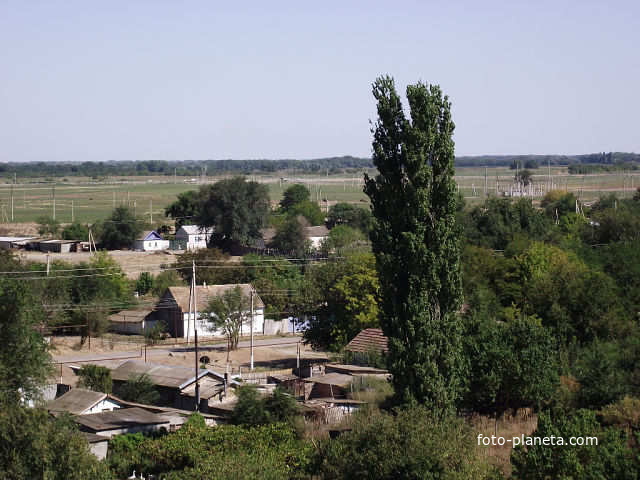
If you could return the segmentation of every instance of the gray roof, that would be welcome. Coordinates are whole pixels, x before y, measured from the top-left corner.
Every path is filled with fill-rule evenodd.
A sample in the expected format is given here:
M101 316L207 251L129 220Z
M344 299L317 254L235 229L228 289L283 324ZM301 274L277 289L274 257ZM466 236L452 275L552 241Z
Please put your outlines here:
M217 285L197 286L196 290L197 306L198 311L203 311L207 306L210 300L215 297L221 295L237 286L241 288L245 296L249 297L252 287L250 284L227 284L225 285ZM189 312L189 303L190 287L169 287L168 292L173 298L184 313ZM264 303L258 295L254 293L254 308L264 308ZM166 301L164 298L161 302L166 307Z
M151 382L157 386L161 386L181 389L183 384L187 384L195 380L195 376L194 367L171 366L152 363L148 363L138 360L129 360L112 371L112 380L125 381L143 374L147 374ZM198 376L206 375L209 371L205 369L200 369Z
M305 228L304 231L306 237L327 237L329 234L329 230L323 225L319 225L321 226L310 226Z
M354 380L354 376L338 373L329 373L324 375L319 376L315 376L303 379L305 382L312 383L317 383L333 385L344 387L348 386Z
M94 432L118 429L143 425L153 425L169 423L167 419L161 415L149 412L141 408L137 407L133 408L120 409L109 412L105 412L85 415L78 415L74 417L74 421L84 427Z
M68 412L72 414L81 414L85 411L91 408L106 398L107 394L100 392L96 392L75 387L56 399L48 403L47 407L49 411L56 412Z
M117 313L113 314L108 317L111 322L118 323L140 323L153 311L149 310L124 310Z

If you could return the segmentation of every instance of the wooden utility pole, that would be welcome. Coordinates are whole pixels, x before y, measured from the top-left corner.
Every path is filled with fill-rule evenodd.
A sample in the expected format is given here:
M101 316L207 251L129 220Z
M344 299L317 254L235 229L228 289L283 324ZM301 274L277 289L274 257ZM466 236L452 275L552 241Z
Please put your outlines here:
M152 199L150 199L150 224L153 224L153 212L152 214L153 208L152 203Z
M485 167L484 192L484 196L487 197L488 193L488 180L487 175L488 173L486 165Z
M73 224L74 222L74 202L75 201L71 200L71 220Z
M199 409L200 397L199 380L198 376L199 372L198 343L197 315L197 291L196 276L195 259L192 264L192 293L194 309L194 330L195 352L195 411L197 412Z
M11 199L11 222L14 222L14 185L16 184L12 184L10 191Z
M52 188L52 206L53 208L52 217L54 221L56 218L56 206L55 187L55 183L54 186Z

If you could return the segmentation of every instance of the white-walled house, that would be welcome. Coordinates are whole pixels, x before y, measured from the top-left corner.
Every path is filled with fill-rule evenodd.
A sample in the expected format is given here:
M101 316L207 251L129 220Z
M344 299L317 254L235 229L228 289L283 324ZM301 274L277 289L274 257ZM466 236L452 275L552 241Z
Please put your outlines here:
M306 238L312 243L312 248L316 250L320 249L322 242L327 239L329 235L329 230L323 225L318 226L314 226L306 227L304 231Z
M136 250L149 251L154 251L165 250L169 248L170 244L170 240L164 240L157 232L153 231L147 231L142 233L142 234L139 238L135 240L133 248Z
M195 250L203 248L206 248L214 230L210 228L208 229L195 225L184 225L176 232L175 237L176 241L180 246L184 245L184 250Z
M81 415L99 413L107 411L112 411L121 408L122 405L116 400L105 393L92 391L79 388L74 388L47 404L47 409L51 412L67 412L76 415Z
M159 301L162 308L157 308L152 314L153 320L164 321L168 331L172 337L192 338L194 334L194 318L189 313L189 305L190 287L169 287ZM224 285L201 285L196 288L197 311L196 326L199 336L225 336L221 329L215 329L212 323L202 314L211 299L239 286L246 297L250 300L253 287L249 284L228 284ZM264 334L264 303L258 295L254 292L253 297L254 310L253 323L253 333ZM250 308L246 312L246 320L242 326L241 335L248 335L251 331L251 321Z

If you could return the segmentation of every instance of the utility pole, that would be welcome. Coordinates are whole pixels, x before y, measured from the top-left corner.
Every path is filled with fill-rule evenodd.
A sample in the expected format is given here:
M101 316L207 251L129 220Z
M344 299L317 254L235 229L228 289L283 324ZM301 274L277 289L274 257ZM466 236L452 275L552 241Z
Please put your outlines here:
M75 201L71 200L71 220L73 224L74 222L74 202Z
M488 193L488 182L487 175L488 173L486 165L485 167L485 175L484 192L484 196L487 197Z
M55 187L55 183L54 186L52 188L52 201L53 213L52 217L54 221L56 218L56 206Z
M153 219L152 208L153 210L152 203L152 199L150 199L150 224L153 224Z
M113 190L112 195L112 204L114 210L116 207L116 197L115 190Z
M253 286L250 286L250 306L251 310L250 315L251 313L250 326L250 368L252 372L254 369L254 311L254 293Z
M12 185L10 190L11 200L11 221L14 222L14 187L15 183L13 184Z
M199 373L198 342L198 331L196 322L197 314L197 298L196 293L197 289L196 278L195 259L192 264L192 284L194 312L194 329L195 351L195 376L196 380L195 385L195 412L199 411L200 396L199 381L198 375Z
M49 276L50 272L50 257L49 253L47 253L46 258L47 261L46 266L46 275Z

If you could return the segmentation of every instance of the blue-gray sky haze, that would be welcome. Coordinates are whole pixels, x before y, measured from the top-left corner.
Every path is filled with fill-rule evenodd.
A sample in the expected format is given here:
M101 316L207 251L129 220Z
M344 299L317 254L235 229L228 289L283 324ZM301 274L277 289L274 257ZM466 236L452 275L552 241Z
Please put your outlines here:
M0 161L91 161L134 159L309 158L344 155L368 156L371 150L370 119L376 118L370 83L380 74L391 73L400 89L419 80L440 84L452 101L457 154L585 153L601 151L640 151L640 1L486 1L482 2L430 1L270 1L221 2L211 1L0 1Z

